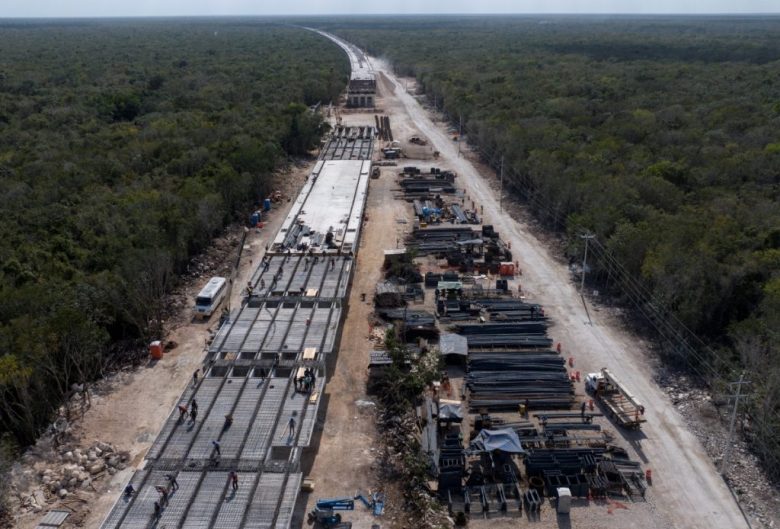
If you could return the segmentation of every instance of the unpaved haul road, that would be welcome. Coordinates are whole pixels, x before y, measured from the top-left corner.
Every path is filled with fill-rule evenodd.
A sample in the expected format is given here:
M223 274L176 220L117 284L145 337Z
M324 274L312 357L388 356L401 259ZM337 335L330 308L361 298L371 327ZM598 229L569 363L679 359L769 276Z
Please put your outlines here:
M530 233L523 224L505 214L500 214L497 194L469 161L458 156L457 147L444 128L437 126L417 100L404 90L404 85L394 75L391 67L382 60L370 58L374 68L386 77L395 92L382 94L389 104L394 97L408 116L394 115L390 103L385 109L393 121L411 120L441 154L438 165L455 170L459 176L459 185L465 188L469 197L484 208L484 222L494 226L503 239L510 241L515 258L521 262L523 290L533 299L543 304L554 321L553 337L564 345L564 353L576 357L576 370L591 372L608 366L646 406L648 421L640 434L626 434L626 440L643 462L644 467L653 470L652 500L656 505L656 514L664 520L659 524L682 528L707 528L739 529L748 527L731 494L699 442L687 428L682 418L667 397L653 380L653 373L646 352L637 339L599 313L591 311L592 325L588 324L588 317L566 266L556 261L542 242Z

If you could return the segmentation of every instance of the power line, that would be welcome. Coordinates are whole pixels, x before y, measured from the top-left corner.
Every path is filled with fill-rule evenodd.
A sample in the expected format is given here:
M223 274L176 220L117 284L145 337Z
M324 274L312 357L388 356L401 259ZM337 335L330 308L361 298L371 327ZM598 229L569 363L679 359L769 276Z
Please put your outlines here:
M658 298L644 283L635 278L596 237L586 239L585 253L588 247L587 241L591 241L594 255L610 274L614 273L621 286L621 290L661 337L680 350L677 355L707 384L726 382L720 370L711 364L711 358L726 366L734 364L729 359L724 358L708 345L670 310ZM495 170L496 159L500 156L500 184L501 188L500 205L502 207L504 173L510 174L513 189L519 193L527 203L545 216L557 228L567 228L566 218L557 211L549 201L542 201L535 192L536 188L531 177L527 175L520 175L510 167L506 169L503 155L498 155L498 147L491 151L484 145L471 145L472 150L476 152ZM765 457L777 464L778 460L767 448L766 423L754 418L756 424L761 425L764 435L759 438ZM458 114L459 129L459 151L463 133L469 133L468 126L463 123L462 113ZM768 439L780 449L780 441L770 434ZM581 294L584 289L584 282L586 254L583 263L583 281L581 287ZM446 110L441 110L445 117L452 122L452 118ZM769 412L775 418L780 419L780 414ZM581 227L573 226L574 231L581 231ZM708 359L696 346L708 354Z
M721 466L720 470L721 474L725 476L728 470L728 462L733 444L733 437L736 421L740 398L742 396L741 392L743 384L749 384L750 382L744 380L744 373L743 371L738 382L732 383L732 385L736 385L736 392L734 406L729 429L729 434L723 458L721 462Z

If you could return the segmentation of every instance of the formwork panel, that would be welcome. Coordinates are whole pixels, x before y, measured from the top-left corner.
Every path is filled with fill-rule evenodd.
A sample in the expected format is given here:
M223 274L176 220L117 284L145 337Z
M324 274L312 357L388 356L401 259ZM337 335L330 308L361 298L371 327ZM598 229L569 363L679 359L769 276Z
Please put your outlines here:
M192 498L195 494L197 488L202 476L202 472L179 472L176 479L179 485L178 489L170 495L168 504L163 510L162 515L156 527L177 527L186 515Z
M259 351L267 337L276 332L276 327L273 323L277 313L278 307L273 304L263 303L259 310L258 315L250 330L242 347L242 352L251 352L255 353Z
M268 382L266 379L254 378L249 378L243 391L241 394L233 412L233 423L230 428L224 431L220 439L222 458L229 459L237 458L247 432L253 423L258 404Z
M122 494L115 503L109 515L104 522L102 526L103 529L115 529L120 526L121 521L131 506L131 499ZM149 472L148 470L143 469L134 473L129 482L135 488L136 492L141 490L141 485Z
M316 259L316 263L314 263L314 258L312 258L312 264L310 265L311 271L306 285L307 291L313 289L317 291L317 296L324 296L321 291L324 277L326 276L329 270L328 259L317 255Z
M319 302L311 317L311 322L309 328L302 345L303 348L310 347L314 347L320 350L326 334L332 305L328 302L326 307L321 307Z
M227 336L230 332L232 326L232 322L239 316L239 309L236 309L231 311L229 320L225 321L220 327L217 332L209 347L209 352L212 353L217 352Z
M291 294L304 293L306 287L310 270L313 260L310 256L301 256L296 258L295 257L296 264L296 268L294 273L288 286L288 290Z
M292 308L280 307L271 325L261 348L262 351L279 351L287 333L296 309Z
M260 349L268 331L270 326L270 320L271 316L264 314L268 309L266 307L262 307L262 311L263 311L257 321L255 321L248 333L244 342L241 348L241 352L258 352ZM268 316L269 320L261 319L264 316Z
M341 315L341 307L335 305L331 313L331 318L328 324L325 338L323 342L322 349L323 353L330 353L334 351L335 344L339 333L339 326Z
M207 472L199 487L195 498L186 514L186 518L182 527L185 529L208 529L211 525L211 521L220 505L224 496L228 477L228 472Z
M274 520L280 498L282 494L284 486L285 475L274 473L263 473L260 477L249 507L244 526L247 529L269 529L273 527Z
M226 336L223 342L219 345L220 352L238 352L252 324L252 320L242 318L243 314L247 309L244 309L232 326L229 332Z
M301 429L296 446L301 446L306 447L310 445L314 429L316 424L320 401L321 401L325 385L325 378L322 376L316 380L314 389L309 397L309 402L306 408L303 419L300 424ZM313 403L310 401L312 396L317 397Z
M346 297L349 284L350 275L354 266L354 260L352 259L344 258L343 266L340 272L338 281L336 294L335 297L342 298Z
M144 529L150 526L154 519L154 502L159 500L159 495L153 486L145 486L137 490L137 496L133 501L120 527L124 529ZM159 477L164 477L161 472Z
M198 403L198 407L199 413L198 422L193 424L189 419L175 428L165 446L160 452L160 457L167 459L180 459L185 457L193 441L197 436L203 420L202 416L209 409L223 382L222 378L211 378L207 377L200 384L197 391L194 396Z
M297 263L297 256L286 256L284 257L275 257L272 262L269 271L272 275L266 281L269 293L283 294L287 292L291 279L294 275Z
M219 511L214 521L213 529L235 529L239 527L242 519L249 503L255 481L260 474L254 473L238 473L239 486L237 491L230 489L224 501L219 508Z
M272 442L273 446L292 446L295 440L289 437L289 418L294 416L296 425L296 436L301 426L301 422L303 417L302 413L308 398L308 394L299 393L295 391L295 387L291 385L288 391L283 404L282 411L275 429L273 440Z
M284 398L289 379L271 378L257 414L248 434L241 455L241 460L264 460L270 437L275 425Z
M189 459L208 459L211 455L213 451L213 441L218 440L223 430L225 422L225 416L230 413L247 378L228 378L219 394L216 398L212 407L208 412L208 416L204 418L202 426L187 456Z
M297 500L301 485L302 477L302 473L290 473L288 477L279 509L275 529L289 529L295 504Z
M320 297L326 298L331 297L340 297L340 287L343 271L347 263L352 261L344 257L335 257L332 265L328 264L323 280Z
M312 308L299 308L289 329L283 345L282 350L286 352L300 351L309 326L312 314Z
M186 428L189 419L186 419L180 423L179 418L180 414L178 408L179 405L189 406L189 399L193 396L195 389L190 383L184 391L181 397L171 412L162 429L156 438L152 446L145 456L145 459L156 459L159 455L165 443L168 438L176 428Z

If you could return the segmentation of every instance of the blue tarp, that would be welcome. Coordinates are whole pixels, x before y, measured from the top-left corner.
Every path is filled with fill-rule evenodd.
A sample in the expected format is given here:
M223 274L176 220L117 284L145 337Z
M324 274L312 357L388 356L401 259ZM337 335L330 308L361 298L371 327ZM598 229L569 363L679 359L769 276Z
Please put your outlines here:
M469 447L473 450L489 451L498 450L509 453L525 454L525 450L523 449L517 433L513 430L508 428L493 430L481 430L471 443Z

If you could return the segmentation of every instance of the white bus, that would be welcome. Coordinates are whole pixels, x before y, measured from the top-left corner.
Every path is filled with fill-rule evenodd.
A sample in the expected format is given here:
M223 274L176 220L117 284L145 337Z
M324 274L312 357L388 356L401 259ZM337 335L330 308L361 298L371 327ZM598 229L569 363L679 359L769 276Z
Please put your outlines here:
M223 301L227 291L227 280L223 277L213 277L202 289L196 298L195 309L196 314L206 318L210 317Z

